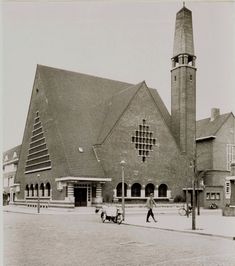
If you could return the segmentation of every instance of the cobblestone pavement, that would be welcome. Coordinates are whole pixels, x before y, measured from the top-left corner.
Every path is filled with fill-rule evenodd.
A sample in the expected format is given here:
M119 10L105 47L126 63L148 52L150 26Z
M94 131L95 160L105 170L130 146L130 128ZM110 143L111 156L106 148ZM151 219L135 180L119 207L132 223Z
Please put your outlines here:
M235 241L212 237L186 234L164 231L153 228L136 227L125 225L119 225L111 223L102 223L98 214L60 215L62 214L45 215L41 215L5 212L3 216L4 222L4 266L39 266L44 265L55 266L70 265L88 266L99 265L197 265L235 265Z

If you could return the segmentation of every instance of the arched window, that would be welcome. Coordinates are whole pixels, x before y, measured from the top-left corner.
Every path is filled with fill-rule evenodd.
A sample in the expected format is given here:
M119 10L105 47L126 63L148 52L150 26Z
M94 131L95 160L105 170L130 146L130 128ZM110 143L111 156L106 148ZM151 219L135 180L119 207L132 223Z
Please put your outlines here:
M117 192L117 197L122 197L122 183L119 183L116 188ZM127 195L127 185L128 184L124 183L124 197L128 196Z
M26 195L28 198L29 194L29 187L30 186L26 185L26 190L25 188L26 192Z
M151 193L154 193L154 185L151 183L150 183L146 185L145 190L145 196L148 197L149 197Z
M50 190L51 188L50 183L48 183L46 184L47 196L50 197Z
M159 197L167 197L167 188L168 190L167 185L163 184L162 184L161 184L158 189Z
M45 184L41 183L40 188L41 192L41 196L44 196L44 185Z
M31 196L34 197L34 188L32 183L30 186L31 194Z
M38 184L36 184L35 187L35 196L37 196L38 198L39 194L38 196L39 191L38 188Z
M134 197L140 197L141 195L141 185L138 183L134 183L131 188L131 196Z

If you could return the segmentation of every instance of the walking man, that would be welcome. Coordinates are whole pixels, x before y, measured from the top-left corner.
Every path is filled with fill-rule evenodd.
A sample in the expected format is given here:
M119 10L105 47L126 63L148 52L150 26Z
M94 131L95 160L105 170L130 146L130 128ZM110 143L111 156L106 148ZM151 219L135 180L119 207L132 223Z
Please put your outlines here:
M151 193L149 199L148 197L146 205L148 209L148 211L146 221L146 222L150 222L149 219L150 216L153 218L154 222L157 222L154 217L153 210L152 212L153 206L153 205L157 206L153 198L153 193Z

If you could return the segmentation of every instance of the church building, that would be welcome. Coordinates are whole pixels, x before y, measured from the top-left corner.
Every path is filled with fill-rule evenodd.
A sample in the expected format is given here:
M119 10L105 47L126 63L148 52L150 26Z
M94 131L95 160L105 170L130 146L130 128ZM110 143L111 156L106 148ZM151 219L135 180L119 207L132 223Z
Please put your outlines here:
M92 206L105 202L111 202L120 200L122 195L121 176L123 167L125 180L125 198L127 202L144 202L152 191L156 201L170 201L184 196L184 187L192 187L193 169L191 162L195 159L196 103L196 74L192 20L192 12L184 6L176 15L175 31L171 73L171 115L161 99L156 89L149 88L144 81L137 84L132 84L40 65L37 66L28 114L23 137L15 182L20 186L16 194L15 203L30 206L36 204L39 196L42 205L48 207L61 207Z

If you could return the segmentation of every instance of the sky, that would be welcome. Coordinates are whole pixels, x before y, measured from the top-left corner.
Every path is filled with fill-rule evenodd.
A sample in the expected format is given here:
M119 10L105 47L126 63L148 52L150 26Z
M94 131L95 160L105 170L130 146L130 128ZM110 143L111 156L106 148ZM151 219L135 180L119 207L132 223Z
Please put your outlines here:
M2 149L5 151L22 143L23 135L37 63L39 64L136 84L144 80L149 87L156 88L170 113L170 80L171 58L173 54L173 43L176 13L182 8L182 1L161 2L157 1L86 1L50 2L46 1L36 2L22 2L11 1L2 3L1 13L2 21L2 90L1 94L2 106ZM202 119L210 116L211 108L220 108L220 113L235 112L235 2L198 2L186 1L186 7L192 11L193 17L194 44L197 70L197 119Z

